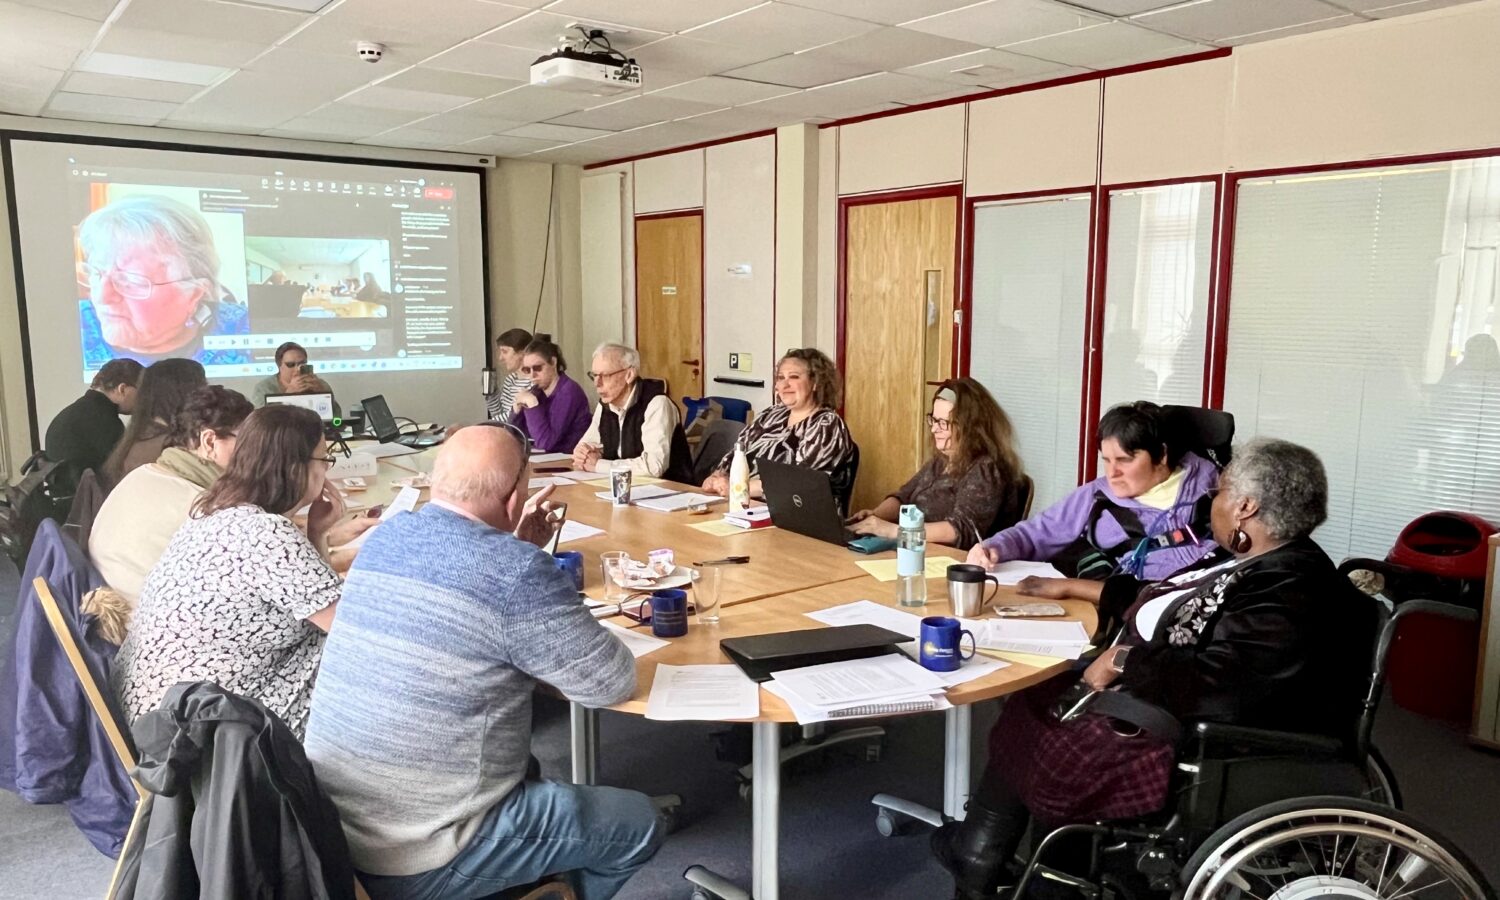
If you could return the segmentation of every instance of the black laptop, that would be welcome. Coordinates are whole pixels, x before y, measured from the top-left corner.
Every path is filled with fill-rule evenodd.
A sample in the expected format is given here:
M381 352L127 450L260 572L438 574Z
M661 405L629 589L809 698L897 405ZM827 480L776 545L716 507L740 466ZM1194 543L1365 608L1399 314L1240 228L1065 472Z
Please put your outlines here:
M413 447L429 447L443 442L444 435L403 434L383 395L378 395L361 401L369 431L382 443L397 443Z
M835 544L844 545L861 536L845 528L827 473L817 470L763 459L757 462L757 469L772 522L776 527Z

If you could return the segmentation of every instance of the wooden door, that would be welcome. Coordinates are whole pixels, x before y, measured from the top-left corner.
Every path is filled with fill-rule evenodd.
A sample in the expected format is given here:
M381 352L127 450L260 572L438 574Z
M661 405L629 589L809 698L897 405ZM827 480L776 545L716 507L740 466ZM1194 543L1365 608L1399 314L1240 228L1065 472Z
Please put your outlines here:
M637 341L642 360L642 376L667 380L670 395L679 403L683 396L703 397L702 213L636 219L636 281Z
M904 484L924 460L931 443L923 420L929 409L930 385L949 377L952 367L952 330L956 275L955 269L957 197L944 197L847 206L844 323L845 418L855 440L861 444L861 465L853 497L853 508L873 508L886 494Z

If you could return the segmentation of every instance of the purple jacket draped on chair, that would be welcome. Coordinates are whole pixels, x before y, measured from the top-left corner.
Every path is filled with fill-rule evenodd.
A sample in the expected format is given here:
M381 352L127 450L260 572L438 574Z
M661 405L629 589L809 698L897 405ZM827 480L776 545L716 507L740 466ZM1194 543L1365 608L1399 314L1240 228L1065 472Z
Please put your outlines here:
M537 451L571 453L588 429L591 419L591 413L587 397L580 385L565 374L559 374L558 382L550 397L534 387L527 390L539 400L537 406L525 408L512 416L511 422L520 427L530 436Z

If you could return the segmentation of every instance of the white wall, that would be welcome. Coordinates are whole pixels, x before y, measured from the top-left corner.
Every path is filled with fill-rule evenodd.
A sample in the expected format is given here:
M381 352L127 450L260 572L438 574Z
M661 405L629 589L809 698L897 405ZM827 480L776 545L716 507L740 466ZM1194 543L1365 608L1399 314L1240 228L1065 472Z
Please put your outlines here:
M635 164L634 215L702 208L705 201L704 177L705 167L705 152L698 149L638 160Z
M846 137L839 145L840 193L851 194L962 181L964 168L966 104L956 104L901 115L873 119L845 126L841 129Z
M748 400L758 411L770 404L775 345L776 277L776 204L764 202L767 197L775 198L777 162L776 137L766 136L709 147L705 151L704 227L704 387L707 394ZM730 371L727 360L730 353L751 354L751 371ZM760 388L724 384L712 380L718 376L764 381Z

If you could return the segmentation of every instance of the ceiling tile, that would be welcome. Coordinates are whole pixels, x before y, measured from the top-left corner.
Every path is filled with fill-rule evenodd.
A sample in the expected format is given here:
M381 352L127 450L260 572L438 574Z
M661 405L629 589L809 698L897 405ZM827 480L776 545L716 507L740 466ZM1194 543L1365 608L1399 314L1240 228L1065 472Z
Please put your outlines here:
M373 81L385 73L378 68L350 56L334 56L301 51L282 46L271 50L255 60L247 68L253 71L288 80L301 80L307 82L310 89L316 92L328 92L336 96Z
M499 77L521 81L529 80L529 68L542 52L538 50L506 46L480 41L471 41L453 48L426 61L424 67Z
M1236 36L1309 23L1342 15L1343 11L1317 0L1256 0L1252 4L1239 0L1204 0L1200 2L1135 17L1132 22L1149 28L1203 41L1217 41Z
M1112 22L1082 30L1025 42L1006 48L1012 51L1062 63L1096 69L1110 68L1192 53L1206 49L1201 45L1122 22Z
M448 111L465 103L465 98L449 94L410 90L375 85L362 88L340 98L340 102L380 109L398 109L431 114Z
M51 92L47 90L7 84L0 81L0 111L10 114L30 116L35 116L41 113Z
M163 32L113 26L109 28L95 49L99 52L103 52L233 68L241 68L265 52L267 46L246 41L228 40L199 37L189 40Z
M631 28L647 29L665 33L674 33L743 11L764 2L764 0L651 0L647 2L622 3L618 0L559 0L546 8L548 12L571 17L587 22L607 21Z
M709 76L673 86L648 92L651 96L712 104L736 105L783 95L791 92L793 88L721 76Z
M231 126L230 130L263 131L302 115L360 86L368 76L362 63L279 48L258 59L253 69L239 71L169 117L172 122Z
M0 58L12 64L44 67L51 69L69 69L79 54L92 42L100 27L98 22L49 10L41 9L0 1Z
M607 135L613 133L607 130L548 123L533 123L506 132L504 136L511 136L552 141L560 143L573 143Z
M879 67L874 65L857 65L819 57L809 53L784 56L729 71L726 75L747 80L798 88L808 88L870 74L879 71Z
M876 71L889 71L983 49L975 44L906 29L889 27L806 51L806 55L859 65L872 65Z
M790 53L866 33L878 27L871 23L834 14L776 3L767 3L741 13L690 30L685 34L694 39L736 46L755 46Z
M47 111L65 114L104 115L128 116L135 118L159 120L179 107L176 103L76 93L61 92L54 95L48 104Z
M711 111L715 105L668 98L649 94L627 99L554 119L555 124L573 125L610 131L622 131Z
M1369 11L1367 14L1375 18L1387 18L1443 8L1460 4L1470 0L1417 0L1417 2L1405 3L1383 7Z
M794 113L805 115L825 115L837 118L845 118L896 107L895 100L917 101L949 89L949 85L891 73L883 73L740 107L744 109Z
M315 114L291 120L276 128L266 130L261 133L270 136L309 140L318 140L342 142L368 137L388 127L370 122L336 122L322 118Z
M15 89L49 92L56 88L67 74L65 71L32 66L19 65L0 59L0 84Z
M335 0L253 0L256 4L282 8L300 12L311 13L319 11Z
M528 161L546 162L556 164L585 165L610 159L610 155L593 149L593 141L535 152L524 157Z
M94 94L178 103L184 102L203 89L200 85L96 74L85 72L76 72L68 77L62 89L71 93Z
M510 157L522 155L558 146L558 142L505 136L492 135L460 144L458 149L467 153L479 153Z
M649 84L654 69L661 68L695 77L717 74L778 56L779 52L753 42L740 46L722 45L680 36L672 36L634 50L631 54L643 68L645 78Z
M27 5L100 22L105 21L120 0L25 0Z
M367 107L339 101L318 106L304 118L290 120L284 127L292 127L292 122L300 123L296 127L307 129L307 125L303 120L327 123L337 131L358 126L366 128L366 135L411 123L424 117L423 113L401 109L384 109Z
M1219 44L1235 46L1309 33L1360 23L1367 20L1352 14L1346 14L1315 22L1238 36L1221 40Z
M392 65L415 63L498 26L528 14L525 9L479 0L443 0L440 15L435 15L431 4L409 0L345 0L340 5L315 18L313 22L286 41L284 46L306 51L355 58L355 44L360 41L376 41L386 45L386 58L372 67L372 77L389 72Z
M677 121L711 130L718 130L722 133L733 134L747 133L799 122L806 118L799 114L782 112L768 109L760 109L753 105L748 105L708 113Z
M980 86L1009 85L1025 81L1037 81L1077 73L1082 69L1001 50L989 49L903 69L901 73L957 84Z
M159 31L172 34L216 38L231 36L238 40L268 44L274 42L308 20L309 14L276 9L270 9L206 0L131 0L111 26Z
M422 119L422 127L434 130L461 133L477 130L484 134L500 134L527 123L518 119L508 119L497 116L471 113L472 106L465 106L453 111Z
M574 112L599 103L600 98L589 95L526 85L464 107L467 113L525 122L552 118Z
M75 70L98 74L151 79L204 86L217 81L232 70L216 66L171 61L103 52L93 52L75 64Z
M1128 16L1180 4L1184 0L1068 0L1071 4L1111 16Z
M424 149L444 149L463 142L450 133L429 131L418 125L383 132L364 138L358 139L355 143L383 146L391 146ZM480 135L467 135L462 139L472 139Z
M859 0L855 3L848 0L782 0L790 5L836 13L882 24L896 24L949 11L974 4L975 0Z
M987 0L980 3L950 12L906 23L903 27L990 47L998 47L1022 41L1073 31L1105 22L1103 18L1044 0Z
M579 31L568 27L579 20L577 16L561 15L537 10L479 36L482 41L545 52L556 49L562 37L580 37ZM622 51L637 47L665 36L665 32L641 28L630 28L627 34L610 35L610 43ZM619 23L605 21L587 23L606 25Z
M520 86L523 82L517 80L418 66L406 70L379 82L378 86L473 98L487 97Z

